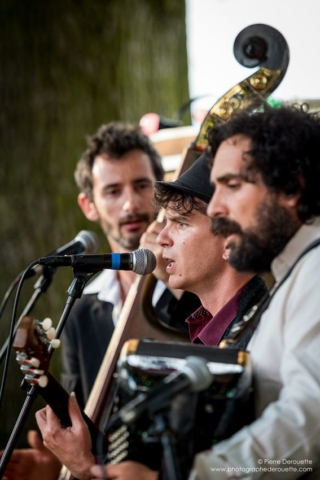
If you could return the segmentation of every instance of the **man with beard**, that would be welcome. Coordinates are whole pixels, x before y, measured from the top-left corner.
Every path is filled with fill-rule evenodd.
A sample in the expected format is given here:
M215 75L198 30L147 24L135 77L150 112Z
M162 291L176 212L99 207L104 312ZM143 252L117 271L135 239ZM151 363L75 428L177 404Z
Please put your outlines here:
M196 294L201 302L201 306L187 319L191 341L209 346L217 346L222 340L228 336L231 325L241 319L248 310L260 300L267 290L263 279L251 273L245 272L238 272L231 267L227 261L229 252L225 247L225 238L214 231L211 220L206 214L207 205L213 193L213 189L209 182L209 176L210 172L208 158L203 154L191 168L174 182L155 182L155 202L158 208L164 208L166 220L164 227L159 234L156 241L163 249L162 256L167 265L166 270L169 275L168 284L172 288L185 290ZM243 346L238 344L238 349Z
M266 107L265 111L241 112L227 123L214 129L209 136L213 162L211 178L215 191L207 212L213 218L214 228L226 236L230 250L229 263L240 271L262 272L271 270L276 280L275 286L248 347L252 358L255 383L256 420L229 439L215 446L212 450L196 457L193 479L201 480L235 478L258 479L262 478L279 479L314 478L319 478L320 456L320 420L319 409L320 387L320 295L316 288L320 267L320 191L318 183L320 176L320 119L302 111L286 107L275 109Z
M161 180L164 173L160 157L147 136L143 135L138 127L120 122L113 122L98 129L96 133L88 138L88 147L79 161L75 173L75 179L80 191L77 202L87 219L100 224L112 251L122 253L131 252L140 246L153 250L157 257L157 268L154 274L165 281L167 274L161 269L161 248L156 244L155 239L162 226L155 221L155 209L153 203L153 185L156 180ZM68 392L75 392L79 404L83 407L89 395L112 335L125 299L136 274L131 271L104 270L85 288L82 298L77 301L70 314L63 332L62 345L62 383ZM29 480L56 479L60 470L60 464L44 446L36 431L28 433L28 440L33 449L15 450L6 473L9 480ZM199 300L195 295L166 289L164 282L158 282L154 294L154 300L156 312L163 322L174 328L187 332L187 327L184 323L185 318L199 306Z
M118 122L114 122L100 128L97 133L89 138L88 147L78 163L75 174L75 179L80 191L78 198L79 205L84 214L89 220L100 224L112 251L122 253L133 251L141 246L153 250L157 257L157 264L161 263L161 258L158 253L159 247L155 244L156 233L163 227L155 221L155 209L153 203L153 185L156 180L161 180L164 174L159 155L147 137L143 135L138 127ZM63 333L62 352L62 383L69 392L74 391L81 406L83 406L88 397L111 337L125 299L135 277L135 272L105 270L85 288L83 297L75 305L68 319ZM162 282L158 282L155 293L158 299L156 310L172 326L185 330L184 321L186 312L191 312L195 305L199 305L198 299L190 294L184 294L179 301L167 290ZM163 275L161 265L154 274L164 280L167 275ZM150 224L148 234L145 233Z

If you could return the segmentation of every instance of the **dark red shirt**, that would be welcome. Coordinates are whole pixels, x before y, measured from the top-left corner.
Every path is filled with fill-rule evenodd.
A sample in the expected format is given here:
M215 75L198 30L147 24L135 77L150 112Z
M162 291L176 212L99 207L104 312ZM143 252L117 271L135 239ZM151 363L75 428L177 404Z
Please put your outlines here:
M192 315L188 317L186 321L189 327L189 333L192 343L201 343L207 346L217 346L223 337L224 334L227 329L236 316L241 297L246 285L240 289L214 317L202 306L197 309Z

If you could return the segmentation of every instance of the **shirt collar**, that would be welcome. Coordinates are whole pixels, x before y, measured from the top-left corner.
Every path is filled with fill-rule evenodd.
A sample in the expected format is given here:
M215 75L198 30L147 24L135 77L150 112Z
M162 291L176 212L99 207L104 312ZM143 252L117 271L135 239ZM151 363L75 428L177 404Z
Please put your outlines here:
M247 284L246 284L232 297L214 317L203 307L200 307L186 320L189 325L189 332L191 341L195 343L199 341L205 345L210 346L214 345L217 346L222 338L227 329L236 316L240 301L244 290Z
M116 270L103 270L95 279L86 286L83 293L86 294L97 294L97 298L102 301L108 302L116 306L119 302L121 297L120 286Z
M287 244L284 249L273 261L271 265L271 271L277 283L283 278L298 257L308 245L318 238L320 238L320 217L317 217L312 224L303 224Z

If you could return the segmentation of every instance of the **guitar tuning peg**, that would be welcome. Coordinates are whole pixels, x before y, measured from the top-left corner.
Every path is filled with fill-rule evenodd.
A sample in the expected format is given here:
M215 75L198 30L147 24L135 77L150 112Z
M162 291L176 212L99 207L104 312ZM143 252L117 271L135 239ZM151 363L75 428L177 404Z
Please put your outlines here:
M38 384L41 388L45 388L47 386L48 382L48 377L45 375L41 375L37 381Z
M44 370L35 368L30 368L30 365L26 364L20 366L20 370L25 374L29 373L31 375L36 376L34 375L39 375L39 376L44 374Z
M50 318L46 318L41 322L40 323L41 327L42 325L43 330L47 331L48 330L52 327L52 320Z
M24 364L20 366L20 369L23 374L25 374L30 371L30 369L29 365Z
M51 340L55 339L56 333L56 331L54 327L51 327L50 329L46 331L47 338L50 340Z
M59 348L61 343L60 339L55 339L51 340L50 344L53 349L55 349Z
M34 357L32 357L29 361L29 362L33 367L37 368L39 367L41 362L40 361L40 360Z
M17 352L16 358L16 362L17 360L18 364L20 364L25 362L27 358L27 354L24 352Z
M25 374L25 377L24 377L28 384L33 385L35 385L35 375L31 373L27 374Z

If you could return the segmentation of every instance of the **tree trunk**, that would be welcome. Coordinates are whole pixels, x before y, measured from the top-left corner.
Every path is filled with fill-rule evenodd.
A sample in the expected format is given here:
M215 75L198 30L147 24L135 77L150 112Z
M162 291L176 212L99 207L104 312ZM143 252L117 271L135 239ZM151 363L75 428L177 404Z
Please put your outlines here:
M0 205L2 246L1 251L0 291L1 297L14 277L33 261L71 240L82 229L96 230L101 238L101 252L108 248L99 228L85 220L76 203L77 190L73 180L73 172L79 156L86 147L85 136L92 133L102 124L114 120L137 122L144 113L153 111L170 118L188 98L187 64L185 20L185 2L181 0L2 0L0 6L0 83L1 105L0 115L1 175ZM5 401L1 411L0 448L5 446L25 396L20 390L21 375L16 362L12 358L5 393ZM37 305L35 312L39 318L50 316L57 324L67 297L66 290L72 280L72 272L62 268L56 275L50 289ZM0 321L0 339L1 345L8 333L12 306L10 303ZM28 280L19 304L21 312L33 290L34 280ZM55 355L52 369L59 375L59 354ZM25 430L35 423L30 415ZM26 442L24 434L19 444Z

